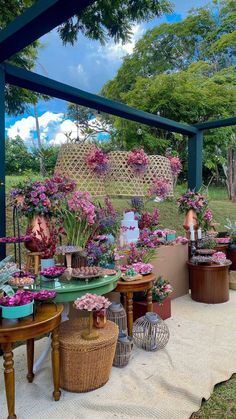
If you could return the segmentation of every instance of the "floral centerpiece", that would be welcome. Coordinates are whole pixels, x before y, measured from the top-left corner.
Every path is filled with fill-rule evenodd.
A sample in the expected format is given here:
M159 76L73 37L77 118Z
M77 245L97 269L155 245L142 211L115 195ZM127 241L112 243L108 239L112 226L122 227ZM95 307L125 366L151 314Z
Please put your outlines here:
M92 340L98 338L98 334L96 330L92 328L94 323L93 320L93 311L97 315L105 314L106 309L110 306L111 302L106 298L105 297L94 294L92 294L88 293L74 301L74 305L77 310L87 311L89 314L89 321L88 328L82 331L81 335L84 339L88 340Z
M158 224L159 220L160 211L156 208L152 211L154 212L144 211L141 214L141 215L138 220L138 224L141 231L142 230L145 228L148 228L152 230L154 230Z
M57 278L59 277L65 272L66 268L64 267L53 266L53 267L46 268L41 271L40 273L41 275L46 277L47 278Z
M111 235L116 236L119 230L120 224L119 216L110 199L107 195L104 199L104 205L99 204L99 205L96 209L96 213L97 217L98 227L97 232L98 230L99 235L108 235L111 241L112 239Z
M177 156L168 156L169 162L170 160L171 171L174 178L178 178L177 177L182 170L182 163L179 157Z
M50 262L41 262L46 268L46 265L51 266L54 264L53 258L56 252L56 248L59 241L59 235L64 233L64 229L61 225L57 225L56 223L52 221L46 220L47 232L41 225L41 220L38 221L39 226L38 231L31 231L31 236L36 244L38 251L41 252L41 258L46 260L50 260Z
M86 162L92 173L97 174L95 175L103 176L107 174L110 168L108 155L96 146L94 145L89 152L86 157Z
M178 204L179 211L186 214L185 220L183 225L186 230L190 229L190 226L197 228L197 226L202 227L205 231L210 221L210 212L207 212L208 201L204 195L200 193L192 191L189 191L185 193L177 200Z
M75 189L75 182L67 177L56 174L51 178L41 181L26 181L20 183L10 191L10 201L12 206L16 206L21 214L22 214L29 218L32 218L37 215L45 215L50 217L58 213L58 209L63 199Z
M226 256L224 252L220 252L219 250L219 252L215 252L212 257L212 261L217 264L223 265L225 264L227 259L226 260Z
M147 170L149 162L148 156L147 156L142 148L138 149L135 149L129 152L127 158L127 164L131 167L135 174L141 176L145 174Z
M169 181L163 177L162 176L160 177L154 177L152 184L148 191L149 196L154 196L158 198L158 199L162 201L166 199L168 196L171 190L171 185Z
M169 282L165 280L161 277L158 278L158 279L154 281L152 290L153 300L158 302L160 303L164 301L173 291L173 288Z
M149 263L137 262L139 263L136 263L132 264L132 266L136 272L141 274L142 275L146 275L151 273L153 269L153 265Z
M66 205L61 211L61 216L63 220L63 224L68 244L71 245L76 246L81 249L85 249L86 245L88 241L94 234L97 228L96 211L95 205L93 204L91 195L87 192L82 192L78 191L73 193L72 197L68 200Z

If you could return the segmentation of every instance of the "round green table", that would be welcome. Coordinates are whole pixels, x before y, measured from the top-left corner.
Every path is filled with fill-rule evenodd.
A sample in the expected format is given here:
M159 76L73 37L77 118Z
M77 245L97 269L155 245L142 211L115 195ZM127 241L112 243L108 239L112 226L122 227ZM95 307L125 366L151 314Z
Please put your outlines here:
M80 280L74 279L67 282L58 280L48 281L39 280L33 285L28 288L35 291L44 289L54 291L57 293L56 297L54 301L58 303L64 302L69 302L73 301L77 298L82 296L87 293L94 293L100 295L110 292L115 289L118 281L121 276L121 272L119 270L116 275L109 276L107 275L103 277L99 278L90 279L88 283L85 282L85 280Z

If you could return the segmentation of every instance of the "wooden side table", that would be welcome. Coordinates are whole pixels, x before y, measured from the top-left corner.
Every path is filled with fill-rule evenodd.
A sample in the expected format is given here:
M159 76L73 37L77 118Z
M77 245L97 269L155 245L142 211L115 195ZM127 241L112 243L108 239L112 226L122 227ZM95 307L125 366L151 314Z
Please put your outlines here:
M128 282L121 280L118 281L117 286L114 291L119 292L125 295L126 301L125 307L127 314L128 332L129 336L132 336L133 322L133 293L136 292L143 291L147 290L147 299L146 297L147 305L147 311L151 312L153 308L152 301L152 292L151 290L153 286L153 282L157 279L155 274L152 273L142 277L142 279Z
M55 401L59 400L60 396L59 383L59 340L58 331L61 320L61 314L63 310L63 305L61 304L57 305L52 303L53 304L43 304L37 308L35 318L34 320L32 315L21 319L0 319L0 341L3 350L4 366L4 372L6 396L8 409L8 419L16 418L15 409L15 390L14 367L12 344L18 341L27 341L27 359L28 371L27 378L30 383L33 381L34 377L33 369L34 353L34 337L51 332L52 332L52 366L54 387L53 396Z
M191 294L191 298L196 301L205 303L210 304L222 303L229 300L229 265L219 265L215 264L209 265L200 265L189 262L188 263Z

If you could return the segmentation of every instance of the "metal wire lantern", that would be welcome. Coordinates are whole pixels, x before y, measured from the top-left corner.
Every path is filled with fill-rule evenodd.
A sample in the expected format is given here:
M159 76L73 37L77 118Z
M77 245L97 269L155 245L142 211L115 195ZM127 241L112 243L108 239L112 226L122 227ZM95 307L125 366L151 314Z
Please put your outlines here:
M113 302L112 303L107 310L107 319L117 324L119 328L119 332L124 332L122 333L128 334L127 327L127 318L125 310L121 303Z
M150 351L155 351L161 349L165 347L169 339L169 330L167 326L161 318L156 313L148 312L142 317L138 318L135 322L133 326L133 340L136 346L145 350Z
M122 332L120 332L118 338L115 355L113 361L113 366L120 367L120 368L125 366L128 364L131 354L133 346L133 339Z

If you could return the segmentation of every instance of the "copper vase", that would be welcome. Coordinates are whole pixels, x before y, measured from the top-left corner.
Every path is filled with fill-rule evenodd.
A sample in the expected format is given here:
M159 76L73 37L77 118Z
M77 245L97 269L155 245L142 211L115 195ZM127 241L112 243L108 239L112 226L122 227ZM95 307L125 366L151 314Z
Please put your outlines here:
M30 234L35 233L35 234L38 239L42 239L39 233L38 232L39 228L43 229L44 233L45 236L50 237L50 233L48 225L49 221L50 220L46 217L41 215L37 215L30 219L29 220L29 221L26 234ZM25 242L25 246L29 251L34 252L39 252L39 249L37 243L33 238L31 241Z
M183 226L186 231L189 231L190 229L190 224L191 226L192 224L195 231L198 227L198 224L197 215L195 211L196 210L190 209L186 214L184 221Z

